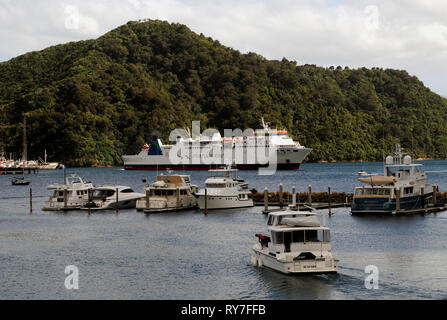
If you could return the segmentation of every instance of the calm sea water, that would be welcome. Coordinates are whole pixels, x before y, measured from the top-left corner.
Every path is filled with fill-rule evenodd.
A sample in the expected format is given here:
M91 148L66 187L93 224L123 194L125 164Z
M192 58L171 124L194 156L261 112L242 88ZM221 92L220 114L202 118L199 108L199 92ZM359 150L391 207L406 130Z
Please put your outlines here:
M327 210L322 210L327 224L332 230L333 255L340 260L339 274L333 275L287 276L268 269L253 267L250 262L251 247L256 241L254 234L266 229L266 220L261 207L239 210L213 211L206 216L198 210L146 215L133 210L95 213L89 216L86 212L76 211L64 213L44 212L40 208L50 195L46 185L63 180L63 171L41 171L36 175L27 175L32 180L34 213L29 214L29 186L11 186L10 176L0 176L0 299L447 299L447 212L405 217L355 217L345 208L335 209L332 217L327 217ZM256 171L240 171L240 176L250 181L250 186L262 191L265 186L276 191L280 182L287 191L294 185L298 191L306 191L309 183L314 191L326 191L329 185L333 191L352 192L357 180L356 173L361 170L380 174L382 162L363 163L303 164L300 171L284 171L272 176L258 176ZM76 173L98 185L104 183L114 183L131 186L137 191L143 191L142 178L155 179L157 172L125 171L120 168L74 168L66 171ZM447 191L447 161L422 161L430 182L438 184L442 192ZM365 275L364 268L368 265L376 265L379 270L379 290L367 290L364 285ZM76 265L79 269L79 290L66 290L64 284L66 275L64 271L67 265ZM208 172L188 172L196 185L203 186Z

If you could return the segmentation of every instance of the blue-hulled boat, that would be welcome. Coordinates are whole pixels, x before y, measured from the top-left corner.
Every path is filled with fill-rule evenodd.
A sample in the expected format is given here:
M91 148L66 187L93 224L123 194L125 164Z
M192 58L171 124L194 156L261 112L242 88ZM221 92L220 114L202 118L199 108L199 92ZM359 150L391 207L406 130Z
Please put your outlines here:
M407 210L413 210L423 208L427 206L433 194L434 184L426 184L426 175L422 168L422 164L413 164L410 156L404 154L399 144L396 144L396 150L393 156L387 156L385 163L383 176L373 175L362 177L357 179L364 184L355 188L351 209L351 214L393 214Z

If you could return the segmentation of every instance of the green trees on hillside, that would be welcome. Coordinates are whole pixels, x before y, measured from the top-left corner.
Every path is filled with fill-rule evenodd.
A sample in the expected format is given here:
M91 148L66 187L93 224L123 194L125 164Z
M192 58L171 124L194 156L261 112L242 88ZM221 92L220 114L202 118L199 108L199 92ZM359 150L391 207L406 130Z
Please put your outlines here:
M0 148L7 152L19 152L21 148L21 125L23 112L27 114L29 154L36 159L46 149L50 159L62 161L71 166L119 164L123 153L135 153L156 132L166 141L171 130L180 127L190 126L192 120L201 120L202 129L212 126L222 131L226 128L258 128L261 115L275 126L287 128L291 136L313 149L307 160L379 160L394 147L394 137L399 137L403 146L417 157L447 158L447 101L429 90L416 78L404 71L374 68L351 69L339 67L323 68L312 65L300 65L284 58L280 61L270 61L254 53L243 54L207 37L193 33L186 26L159 21L144 22L130 22L106 34L98 39L55 46L39 52L32 52L0 64Z

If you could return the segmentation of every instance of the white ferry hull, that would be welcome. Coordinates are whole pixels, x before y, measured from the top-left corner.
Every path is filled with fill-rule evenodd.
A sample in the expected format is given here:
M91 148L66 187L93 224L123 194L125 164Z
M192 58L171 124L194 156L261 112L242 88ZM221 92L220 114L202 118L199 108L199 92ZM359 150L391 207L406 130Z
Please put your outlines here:
M173 164L170 160L168 154L164 155L149 155L146 153L135 155L122 155L125 170L163 170L167 169L176 170L207 170L220 167L224 164L224 161L218 164L193 163L179 164ZM298 170L302 162L312 149L306 148L282 148L277 150L276 156L276 160L271 162L276 164L276 170ZM236 163L233 166L240 170L256 170L259 168L268 166L267 164L251 163Z

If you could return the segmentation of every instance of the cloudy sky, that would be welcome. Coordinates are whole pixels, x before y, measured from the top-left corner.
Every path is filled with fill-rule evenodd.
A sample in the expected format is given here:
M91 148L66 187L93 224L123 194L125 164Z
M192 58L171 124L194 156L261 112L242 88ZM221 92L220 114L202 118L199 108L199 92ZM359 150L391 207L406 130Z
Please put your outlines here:
M308 63L322 66L377 67L403 69L418 77L432 90L447 97L447 0L441 0L266 0L62 0L0 0L0 62L30 51L40 50L52 45L73 41L95 38L128 21L147 18L164 20L185 24L196 33L202 33L242 52L255 52L269 59L280 59L284 57L302 64Z

